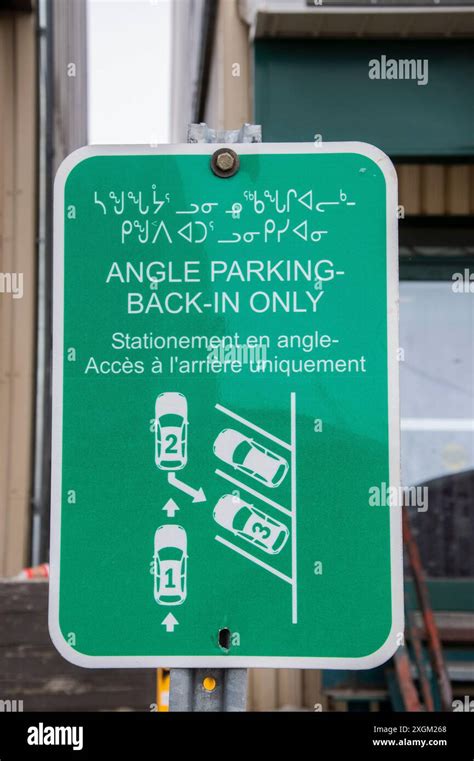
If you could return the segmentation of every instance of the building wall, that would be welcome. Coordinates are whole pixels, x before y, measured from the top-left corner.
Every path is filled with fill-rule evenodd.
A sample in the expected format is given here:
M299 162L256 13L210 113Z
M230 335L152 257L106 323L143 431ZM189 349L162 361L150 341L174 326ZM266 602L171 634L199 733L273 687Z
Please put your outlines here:
M206 99L205 120L209 126L218 129L233 129L253 120L253 44L249 38L250 30L239 14L239 4L237 0L216 0L218 10L216 32L212 50L211 67ZM443 163L397 163L399 182L399 203L404 206L406 215L435 216L465 216L474 213L474 167L472 163L450 164L449 159ZM189 16L189 10L196 0L187 0L175 5L173 60L175 115L173 125L173 141L184 141L186 137L186 125L194 118L192 110L192 93L196 86L196 69L200 39L198 33L192 34L186 20ZM271 139L263 123L263 140ZM195 15L202 10L202 2L200 8L194 7ZM282 117L284 121L291 117L283 112ZM187 14L184 3L190 3ZM311 140L313 135L309 134L304 139Z
M0 575L9 575L19 571L26 561L28 552L35 351L36 267L36 218L35 195L36 169L36 62L35 18L33 14L0 14L0 273L21 273L23 277L23 298L14 299L10 294L0 292Z
M403 164L397 165L397 171L399 182L399 203L404 205L406 215L459 216L474 214L474 164L447 164Z
M50 408L50 332L52 242L49 235L52 216L52 175L64 157L73 150L87 143L86 0L52 0L49 6L53 11L52 42L52 85L46 105L47 110L54 106L54 116L46 131L51 131L52 147L46 150L47 156L40 157L38 114L39 110L37 64L38 43L36 14L23 5L18 12L0 12L0 274L23 274L23 297L16 299L0 290L0 577L13 575L29 564L32 533L33 474L42 470L45 475L40 507L44 516L49 515L49 432L46 424L44 435L38 439L38 409L42 409L47 420ZM45 194L48 200L39 220L38 200L40 184L47 182ZM41 349L46 362L41 367L41 384L36 375L36 364ZM36 389L42 389L43 399L38 403ZM45 165L53 162L49 172L44 173Z
M471 40L465 39L330 39L257 39L253 42L255 74L255 117L265 128L268 141L311 140L316 132L326 141L344 141L356 139L376 145L391 157L426 160L435 157L440 160L452 158L470 161L473 154L472 127L474 120L474 100L471 96L471 82L474 77L474 52ZM385 79L386 72L380 61L411 62L395 70L396 79Z
M210 79L206 99L205 120L209 126L219 129L231 129L253 119L253 66L251 60L252 44L249 38L249 28L239 17L237 0L218 0L218 22L213 46ZM398 164L400 203L405 207L406 215L468 215L474 212L474 166L470 163L449 165L449 160L442 164ZM186 96L186 82L193 82L196 87L195 55L184 56L182 51L188 48L189 38L185 39L184 5L179 5L181 21L175 23L175 39L173 69L175 73L179 70L179 84L176 88L175 99L180 106L179 120L182 125L192 120L191 98ZM175 121L173 140L185 140L185 127L179 130ZM240 76L233 76L235 63L240 65ZM263 124L263 139L271 139ZM199 44L199 37L194 35L194 47ZM305 139L312 140L309 132ZM282 119L286 120L288 115L283 114Z

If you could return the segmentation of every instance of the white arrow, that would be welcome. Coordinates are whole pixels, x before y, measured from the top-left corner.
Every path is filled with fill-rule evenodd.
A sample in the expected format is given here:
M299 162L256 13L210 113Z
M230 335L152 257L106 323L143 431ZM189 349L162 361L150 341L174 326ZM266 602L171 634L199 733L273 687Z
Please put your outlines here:
M176 512L180 509L179 507L173 499L169 499L165 505L162 509L162 510L166 512L169 518L173 518Z
M172 473L168 473L168 483L174 486L185 493L189 496L193 497L193 503L206 502L206 496L203 489L196 490L187 484L183 482L177 478L174 472L170 472Z
M166 629L166 632L170 633L169 632L173 633L176 625L179 625L179 623L172 613L168 613L168 615L163 620L161 625L164 625Z

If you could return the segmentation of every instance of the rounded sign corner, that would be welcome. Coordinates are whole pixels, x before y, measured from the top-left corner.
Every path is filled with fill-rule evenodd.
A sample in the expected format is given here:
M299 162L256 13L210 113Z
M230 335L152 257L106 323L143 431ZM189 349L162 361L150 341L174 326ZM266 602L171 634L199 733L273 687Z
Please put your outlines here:
M48 622L48 627L50 638L55 648L63 658L74 665L86 668L95 668L100 667L96 657L84 654L78 651L67 642L62 632L57 618L50 616Z
M55 190L64 188L68 177L77 166L90 158L102 155L101 147L88 145L79 148L67 155L60 164L56 172L54 184Z
M386 153L376 146L372 144L361 141L356 141L350 144L353 148L355 153L357 153L371 160L382 173L383 174L387 184L390 183L397 187L398 179L395 167L391 159Z
M383 644L375 651L365 656L355 659L351 668L355 670L363 670L377 668L390 660L400 646L399 639L404 637L404 622L402 613L400 618L395 619L388 635Z

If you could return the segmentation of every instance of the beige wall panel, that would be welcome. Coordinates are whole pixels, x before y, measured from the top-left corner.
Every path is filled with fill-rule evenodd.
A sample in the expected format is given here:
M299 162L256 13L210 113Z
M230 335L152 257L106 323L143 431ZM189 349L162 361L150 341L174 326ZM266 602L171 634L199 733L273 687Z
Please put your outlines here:
M420 214L421 202L420 196L421 186L421 170L419 165L404 164L396 166L399 183L399 204L403 205L405 210L405 215L413 215Z
M474 211L474 167L469 165L446 165L442 164L424 165L402 164L396 166L399 182L399 203L404 206L406 215L412 215L419 214L428 216L439 215L466 215Z
M243 23L238 14L237 0L220 0L221 11L224 18L223 38L224 50L224 69L223 73L224 83L223 93L224 97L224 129L234 129L251 120L250 67L249 59L250 55L248 36L249 32L247 25ZM238 76L234 75L238 72Z
M464 215L469 214L470 208L470 167L467 165L453 165L446 168L446 213L450 215Z
M14 96L13 85L14 79L13 62L14 40L14 28L12 16L0 16L0 204L0 273L11 273L13 269L13 217L14 172L13 149L14 119ZM10 446L12 385L11 374L13 300L9 294L0 293L0 575L5 575L6 567L6 548L8 544L8 509L9 475L12 451Z
M303 671L292 669L279 669L277 673L278 679L278 708L299 708L303 707Z
M9 473L8 538L5 559L6 575L18 572L26 563L26 553L29 540L32 432L35 346L35 304L36 282L35 255L36 218L35 207L35 150L36 128L35 89L35 20L33 15L17 15L15 22L15 69L16 73L15 118L16 127L14 229L14 271L23 274L23 297L13 302L11 374L11 418L10 445L12 454Z
M35 88L35 21L33 15L12 15L0 17L0 96L2 107L0 111L0 272L23 274L23 297L15 300L11 294L0 294L0 575L13 575L26 563L29 535L33 381L35 306Z
M446 168L442 165L422 165L421 170L422 185L421 190L421 213L428 215L444 215L446 207Z
M318 670L305 670L303 673L303 706L310 710L315 710L315 705L320 704L323 710L325 710L327 702L323 694L322 683L322 672Z
M248 37L248 26L241 21L237 8L237 0L219 0L218 14L212 58L208 95L205 112L205 120L212 129L236 129L252 121L251 105L250 52Z
M474 214L474 165L470 165L469 169L470 181L470 214Z
M325 711L327 707L327 701L322 688L322 672L317 670L263 669L250 669L249 674L248 699L247 711L266 711L279 710L290 707L313 711L315 710L315 705L320 704Z
M220 4L215 27L208 87L206 98L204 120L211 129L224 129L224 73L225 61L223 40L224 30L224 15Z
M248 705L248 710L257 711L271 711L276 710L278 706L277 699L278 686L277 681L277 671L274 669L252 669L249 686Z

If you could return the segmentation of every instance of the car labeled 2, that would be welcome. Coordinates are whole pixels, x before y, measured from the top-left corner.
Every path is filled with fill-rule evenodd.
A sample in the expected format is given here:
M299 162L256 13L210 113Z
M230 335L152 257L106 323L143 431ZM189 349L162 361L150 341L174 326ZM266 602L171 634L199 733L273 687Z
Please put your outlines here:
M155 405L155 461L158 468L169 471L180 470L187 464L187 444L188 410L186 397L178 392L164 392L157 397Z

